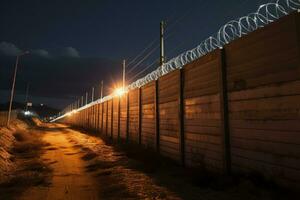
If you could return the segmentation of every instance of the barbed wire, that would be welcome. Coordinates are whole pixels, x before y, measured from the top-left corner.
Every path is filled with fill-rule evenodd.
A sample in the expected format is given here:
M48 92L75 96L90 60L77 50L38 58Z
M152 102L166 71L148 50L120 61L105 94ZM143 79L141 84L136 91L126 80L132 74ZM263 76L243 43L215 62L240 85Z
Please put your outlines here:
M170 60L166 63L159 67L142 78L139 79L129 85L125 89L125 93L126 91L141 87L146 84L176 69L180 69L185 65L211 52L216 49L221 48L232 41L269 24L286 15L292 12L300 9L300 0L275 0L277 1L264 4L259 7L256 12L247 15L239 18L235 20L231 20L220 28L218 32L201 42L198 46L193 49L189 50ZM81 110L93 105L99 103L109 100L115 96L115 94L111 94L88 104L76 110ZM65 116L66 114L55 119L54 121L61 118Z
M265 26L270 23L296 10L300 9L300 0L278 0L273 3L267 3L260 6L257 11L248 15L235 20L232 20L220 28L218 32L200 43L198 46L193 49L189 50L170 60L166 63L159 67L154 71L148 74L144 77L130 84L127 88L127 90L135 89L144 85L151 81L156 80L161 76L166 74L176 69L180 69L185 65L209 53L218 48L221 48L225 45L232 41L258 29Z

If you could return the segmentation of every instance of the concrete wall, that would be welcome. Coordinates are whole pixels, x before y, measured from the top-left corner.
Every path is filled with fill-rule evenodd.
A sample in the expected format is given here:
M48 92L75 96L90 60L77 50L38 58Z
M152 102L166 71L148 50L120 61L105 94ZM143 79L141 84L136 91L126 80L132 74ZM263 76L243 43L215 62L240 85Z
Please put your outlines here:
M300 13L294 13L248 35L234 41L224 47L198 59L179 70L174 71L138 89L133 90L124 95L94 106L100 108L92 125L87 125L93 115L87 113L89 108L69 117L63 119L63 122L97 130L102 134L117 139L126 140L157 151L161 154L187 166L197 167L201 166L216 172L259 172L283 185L300 187L300 48Z

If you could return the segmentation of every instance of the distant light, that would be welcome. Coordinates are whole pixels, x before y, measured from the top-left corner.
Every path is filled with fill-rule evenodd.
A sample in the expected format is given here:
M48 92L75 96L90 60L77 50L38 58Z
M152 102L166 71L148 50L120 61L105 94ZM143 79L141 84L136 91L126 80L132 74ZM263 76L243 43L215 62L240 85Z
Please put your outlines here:
M122 88L118 88L115 90L115 94L118 96L122 96L125 92L126 91Z
M31 115L31 112L30 111L26 111L23 113L27 116Z
M45 105L41 103L40 106L41 106Z

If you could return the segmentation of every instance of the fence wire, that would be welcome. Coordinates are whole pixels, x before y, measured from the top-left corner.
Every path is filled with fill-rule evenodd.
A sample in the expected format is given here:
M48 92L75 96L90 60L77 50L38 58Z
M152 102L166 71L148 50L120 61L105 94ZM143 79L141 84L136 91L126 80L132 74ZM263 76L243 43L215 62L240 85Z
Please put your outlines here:
M201 42L198 46L193 49L189 50L170 60L150 73L127 86L127 90L130 90L141 87L146 84L176 69L180 69L185 65L209 53L218 48L221 48L232 41L258 29L265 26L270 23L292 12L300 9L300 0L278 0L273 3L267 3L260 6L256 12L251 13L246 16L241 17L235 20L230 21L220 28L218 32Z
M300 7L300 0L275 0L277 1L260 5L256 12L251 13L245 16L239 18L235 20L231 20L220 28L218 32L204 40L196 47L183 53L164 64L142 78L139 79L129 85L125 88L126 92L133 89L142 87L144 85L154 80L156 80L160 77L174 70L182 68L185 65L211 52L216 49L220 48L234 40L250 33L273 22L282 17L285 16L294 11L299 11ZM112 94L99 99L76 110L78 111L82 110L95 104L103 102L109 100L117 94ZM53 122L65 116L65 114L53 120Z

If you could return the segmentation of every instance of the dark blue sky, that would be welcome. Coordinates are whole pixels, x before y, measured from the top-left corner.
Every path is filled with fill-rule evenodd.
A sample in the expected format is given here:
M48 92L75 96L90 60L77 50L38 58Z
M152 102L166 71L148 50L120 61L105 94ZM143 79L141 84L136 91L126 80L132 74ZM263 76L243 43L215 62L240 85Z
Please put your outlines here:
M29 49L32 53L21 59L17 83L17 94L24 94L26 82L30 82L32 86L31 90L32 100L37 103L41 101L56 107L61 107L81 95L88 89L94 85L98 84L103 78L109 87L120 78L121 59L125 58L130 61L150 43L155 41L149 50L155 48L159 42L159 23L162 19L167 21L166 34L166 54L168 60L184 51L196 46L201 41L217 31L219 27L228 21L239 17L256 10L259 5L269 1L265 0L163 0L79 0L67 1L55 0L49 1L29 0L25 1L9 0L0 0L0 23L1 27L0 36L0 92L2 102L8 98L6 92L10 86L15 53ZM158 60L159 54L158 47L147 59L127 76L132 77L146 66ZM154 65L148 72L158 67ZM134 62L130 67L134 66Z

